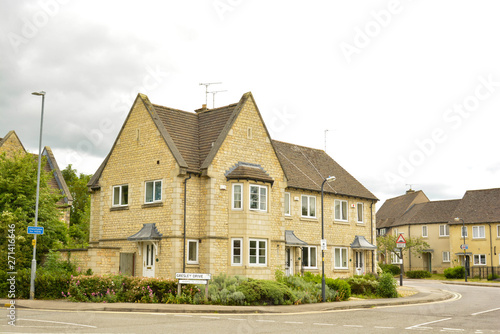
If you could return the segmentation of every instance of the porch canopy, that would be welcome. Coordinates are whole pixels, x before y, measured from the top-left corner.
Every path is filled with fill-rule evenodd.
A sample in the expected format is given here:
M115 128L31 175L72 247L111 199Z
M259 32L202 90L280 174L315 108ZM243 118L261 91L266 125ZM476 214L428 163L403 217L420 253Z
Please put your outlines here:
M158 255L158 243L161 239L162 235L158 230L155 223L144 223L142 228L138 232L133 235L128 237L127 240L133 242L138 242L138 247L139 255L141 255L142 246L139 245L143 242L151 242L155 249L155 255Z
M285 233L285 244L288 246L303 246L308 245L307 243L301 240L297 237L295 236L294 232L290 230L286 230Z
M366 240L364 236L362 236L356 235L353 242L351 243L350 248L352 249L356 249L373 250L377 249L377 247Z

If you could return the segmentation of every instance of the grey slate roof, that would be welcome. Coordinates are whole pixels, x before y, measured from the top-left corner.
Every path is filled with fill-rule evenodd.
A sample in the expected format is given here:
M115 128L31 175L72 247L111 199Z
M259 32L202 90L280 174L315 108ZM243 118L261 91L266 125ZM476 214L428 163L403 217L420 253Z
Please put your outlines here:
M351 242L350 248L353 249L367 249L372 250L377 249L377 246L374 245L370 243L366 240L364 236L356 235L354 240L352 244Z
M285 244L291 246L299 246L308 245L308 244L297 237L295 236L294 231L288 230L286 230L285 233Z
M500 188L493 188L495 189L471 190L467 191L453 213L453 217L450 217L449 224L462 224L461 221L455 223L454 218L457 217L464 219L465 223L496 223L500 222Z
M135 241L156 240L160 240L163 235L159 232L155 224L156 223L144 223L143 226L140 231L139 231L133 235L128 237L127 240L130 241Z
M414 204L416 200L419 195L423 195L424 201L429 202L429 200L421 190L413 192L410 192L403 195L386 200L376 213L376 220L377 228L384 228L392 226L398 218L402 217L405 213Z

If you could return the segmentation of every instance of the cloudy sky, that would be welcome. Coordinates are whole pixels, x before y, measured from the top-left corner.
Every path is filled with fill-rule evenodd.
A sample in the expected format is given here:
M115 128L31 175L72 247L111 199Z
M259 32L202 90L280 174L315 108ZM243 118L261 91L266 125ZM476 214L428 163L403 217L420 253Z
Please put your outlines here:
M38 152L41 98L30 94L35 91L46 90L43 144L53 148L61 170L71 163L80 173L93 174L110 149L137 93L146 93L153 103L190 111L205 103L205 87L199 83L222 82L208 87L210 91L226 91L215 94L215 107L237 102L245 92L251 91L273 138L325 150L381 200L400 195L408 188L421 189L433 200L461 198L466 190L500 187L500 130L500 41L500 3L496 1L412 1L408 0L334 1L259 1L237 0L175 1L99 1L57 0L19 1L7 0L0 3L0 137L15 129L28 151ZM208 106L212 108L212 94L208 94Z

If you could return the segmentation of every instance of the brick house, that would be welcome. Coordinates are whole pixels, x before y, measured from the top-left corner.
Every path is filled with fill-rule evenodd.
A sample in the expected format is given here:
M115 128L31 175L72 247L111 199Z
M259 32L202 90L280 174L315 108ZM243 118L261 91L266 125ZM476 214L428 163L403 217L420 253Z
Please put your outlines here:
M44 146L42 153L42 157L46 158L46 163L42 167L46 172L50 173L52 177L48 181L50 187L55 191L62 194L63 198L60 199L57 204L61 214L61 220L65 222L69 227L70 219L70 210L73 200L72 196L59 168L53 152L49 146ZM7 158L12 158L17 154L28 154L22 143L17 135L15 131L9 131L6 136L0 139L0 154L5 154ZM38 159L38 154L32 154L34 158Z
M495 247L500 248L500 189L481 190L467 191L462 199L437 201L430 201L422 191L409 191L404 195L387 200L377 212L377 235L383 235L389 233L396 235L402 233L406 237L420 237L431 246L419 255L406 254L403 261L405 270L425 270L431 272L443 273L446 268L464 264L464 252L460 247L464 240L461 233L463 221L454 221L456 217L464 219L465 225L465 241L469 248L465 253L465 257L472 266L472 271L476 268L500 266L500 259ZM392 254L388 254L384 257L379 254L381 262L400 264L400 260Z
M251 93L245 93L238 103L214 109L200 108L193 113L152 104L144 94L138 95L111 150L88 184L91 194L90 250L108 251L109 260L102 266L94 261L94 272L123 272L139 276L174 277L176 272L222 273L272 279L277 269L293 274L307 270L318 273L321 269L321 185L325 177L333 175L337 180L324 185L324 228L328 247L325 253L325 272L328 277L350 276L355 273L375 271L375 205L377 198L323 151L272 140Z

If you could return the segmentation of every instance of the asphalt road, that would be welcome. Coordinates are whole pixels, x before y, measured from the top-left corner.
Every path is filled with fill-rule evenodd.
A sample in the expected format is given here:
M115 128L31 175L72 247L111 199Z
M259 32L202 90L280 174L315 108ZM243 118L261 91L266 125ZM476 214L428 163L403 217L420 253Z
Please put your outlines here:
M433 333L500 333L500 288L453 285L444 285L434 281L406 281L405 285L425 285L429 287L447 290L456 293L456 298L450 301L425 304L352 310L290 314L255 314L251 315L233 314L179 314L157 313L49 311L18 309L16 328L7 325L5 308L0 313L2 321L0 328L0 333L178 333L287 333L413 333L417 331Z

